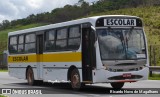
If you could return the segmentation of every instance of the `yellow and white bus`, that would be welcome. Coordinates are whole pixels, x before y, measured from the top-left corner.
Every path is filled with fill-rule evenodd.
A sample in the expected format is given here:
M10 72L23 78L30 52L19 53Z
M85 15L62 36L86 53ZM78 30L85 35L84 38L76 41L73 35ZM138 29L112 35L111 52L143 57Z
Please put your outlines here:
M147 41L143 26L142 20L138 17L134 16L120 15L108 15L104 16L98 16L85 18L66 22L54 24L28 29L8 33L8 49L9 53L8 58L8 64L9 74L14 77L28 80L29 85L33 85L40 82L47 81L70 82L73 89L79 89L82 85L86 84L103 83L110 83L113 88L122 88L125 82L135 82L140 80L144 80L148 79L149 65L147 46Z

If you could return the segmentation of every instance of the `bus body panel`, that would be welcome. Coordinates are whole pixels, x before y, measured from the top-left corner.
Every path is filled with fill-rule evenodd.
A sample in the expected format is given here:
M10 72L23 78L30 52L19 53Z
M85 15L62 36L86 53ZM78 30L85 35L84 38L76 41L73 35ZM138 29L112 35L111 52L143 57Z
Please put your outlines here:
M96 63L97 61L96 66L97 64L96 68L97 70L102 69L104 68L102 63L101 58L99 51L99 45L97 40L95 44L96 48Z
M37 63L9 63L8 65L9 75L12 76L16 77L20 79L26 79L26 70L28 66L32 67L34 74L35 79L39 79L37 77L37 68L36 67Z
M93 71L95 73L95 77L94 78L93 83L107 83L116 82L125 81L123 82L127 81L125 82L131 82L136 81L134 82L142 80L147 80L148 78L148 73L145 72L149 72L149 68L147 67L145 67L145 68L139 71L127 72L110 72L106 70L102 69ZM138 79L131 79L117 80L110 80L107 78L117 76L123 76L121 75L126 74L130 73L133 75L139 75L144 76L142 78Z
M61 82L65 81L67 82L68 80L66 75L67 75L69 67L72 66L77 66L78 69L80 74L81 80L82 82L82 70L80 66L81 66L81 62L75 62L77 63L73 62L75 63L71 62L58 62L60 63L56 62L58 63L54 63L56 66L53 65L53 63L41 63L43 64L47 64L41 69L40 70L42 73L43 71L43 78L39 78L37 77L38 75L37 70L39 69L34 66L38 63L22 63L24 64L18 63L11 63L7 64L9 65L9 75L20 79L26 79L26 70L28 66L32 67L34 74L35 81L36 80L52 81L57 81Z
M72 66L74 66L80 70L79 73L80 71L81 81L82 79L82 70L81 56L81 52L68 52L64 53L64 52L62 53L45 53L41 56L46 59L43 59L43 62L36 62L36 57L40 55L27 55L29 54L23 55L9 56L8 61L9 59L9 74L12 76L23 79L26 79L26 75L25 75L24 71L27 72L26 70L28 66L32 67L33 69L35 80L52 80L67 81L67 76L63 74L67 74L68 73L68 69ZM27 56L28 58L28 62L14 62L12 61L14 57L24 57L22 56ZM39 72L41 74L38 74L38 70ZM40 69L39 67L40 65ZM12 62L14 63L11 63ZM20 70L17 70L18 69Z

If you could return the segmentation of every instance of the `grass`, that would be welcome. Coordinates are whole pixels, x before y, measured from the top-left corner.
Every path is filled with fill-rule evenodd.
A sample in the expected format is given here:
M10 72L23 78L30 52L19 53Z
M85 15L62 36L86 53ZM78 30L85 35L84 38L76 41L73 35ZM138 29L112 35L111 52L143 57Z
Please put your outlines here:
M0 97L7 97L9 96L0 95Z
M8 72L8 70L6 69L0 69L0 72Z
M153 74L151 78L151 76L149 76L149 80L160 80L160 74Z

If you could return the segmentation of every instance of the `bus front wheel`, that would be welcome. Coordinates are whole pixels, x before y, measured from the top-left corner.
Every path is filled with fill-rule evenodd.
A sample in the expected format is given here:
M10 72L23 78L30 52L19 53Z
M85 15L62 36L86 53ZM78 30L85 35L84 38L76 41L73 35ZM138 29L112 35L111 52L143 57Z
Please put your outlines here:
M115 89L120 89L124 86L124 82L114 82L110 84L112 85L111 86Z
M32 68L29 68L27 72L27 80L29 85L33 86L35 82L34 81L34 76Z
M77 69L73 69L75 70L72 70L70 78L71 84L72 89L77 90L79 90L81 87L80 77L79 73Z

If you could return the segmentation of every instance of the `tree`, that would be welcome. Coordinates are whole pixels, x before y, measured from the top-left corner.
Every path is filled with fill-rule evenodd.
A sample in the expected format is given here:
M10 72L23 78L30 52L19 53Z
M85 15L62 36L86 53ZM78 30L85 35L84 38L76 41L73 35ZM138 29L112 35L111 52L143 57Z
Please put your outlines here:
M78 3L79 7L80 6L86 1L82 0L79 0Z
M10 27L10 21L8 20L3 20L1 26L2 29L5 29Z

